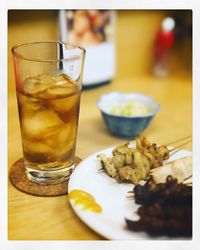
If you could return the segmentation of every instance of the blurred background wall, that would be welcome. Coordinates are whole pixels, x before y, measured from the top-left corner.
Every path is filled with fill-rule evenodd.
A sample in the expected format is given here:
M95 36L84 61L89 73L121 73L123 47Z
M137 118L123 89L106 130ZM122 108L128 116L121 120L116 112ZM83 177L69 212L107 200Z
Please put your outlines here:
M192 15L191 11L151 11L118 11L117 16L116 31L117 55L117 73L120 75L143 75L152 73L152 66L154 62L154 47L155 37L159 29L163 19L168 16L172 16L176 20L175 33L175 45L173 49L172 62L172 74L182 74L184 70L188 71L189 75L191 74L192 48L192 43L190 31L192 24Z
M152 74L152 66L154 58L154 43L156 34L160 27L163 18L170 15L175 16L179 23L176 31L178 35L173 51L172 62L172 73L184 77L191 77L192 44L191 35L187 37L187 28L191 29L192 16L190 11L154 11L125 10L121 11L117 11L116 16L116 77L120 78ZM8 33L9 37L8 41L9 69L9 90L14 91L14 75L12 61L12 56L10 51L13 46L20 43L32 41L49 40L58 40L59 38L58 11L44 10L27 10L23 11L9 11L9 25ZM185 25L185 29L180 29L181 25ZM186 38L190 36L190 40Z

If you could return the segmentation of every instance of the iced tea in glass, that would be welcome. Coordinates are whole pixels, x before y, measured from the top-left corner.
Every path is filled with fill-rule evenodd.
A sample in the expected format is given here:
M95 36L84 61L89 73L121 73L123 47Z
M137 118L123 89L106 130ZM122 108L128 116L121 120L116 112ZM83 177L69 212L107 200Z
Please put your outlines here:
M20 123L22 140L22 144L26 174L30 180L44 184L54 184L62 182L68 179L74 168L74 161L79 111L82 82L83 65L85 53L84 49L67 45L57 42L40 42L20 45L13 48L16 82L16 88Z

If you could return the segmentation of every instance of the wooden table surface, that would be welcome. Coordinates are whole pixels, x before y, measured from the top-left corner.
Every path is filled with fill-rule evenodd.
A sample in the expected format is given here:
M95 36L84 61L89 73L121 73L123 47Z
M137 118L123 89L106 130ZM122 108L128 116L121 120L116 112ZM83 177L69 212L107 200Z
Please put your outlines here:
M192 134L192 86L190 77L169 77L164 79L160 79L150 76L142 76L144 77L119 78L115 79L108 85L85 91L82 94L76 154L83 159L96 151L121 143L123 140L112 136L107 131L102 119L99 111L96 106L96 102L103 93L115 90L130 92L138 92L150 95L162 105L159 113L148 128L144 131L143 135L160 144L165 144L169 142L188 135ZM101 240L102 238L86 226L75 214L70 207L67 195L59 197L49 198L36 197L22 193L14 188L9 181L9 207L8 211L9 223L9 229L8 236L10 240L68 240ZM15 93L10 93L9 98L9 159L9 167L22 156L20 136L18 118ZM191 144L184 148L191 150Z

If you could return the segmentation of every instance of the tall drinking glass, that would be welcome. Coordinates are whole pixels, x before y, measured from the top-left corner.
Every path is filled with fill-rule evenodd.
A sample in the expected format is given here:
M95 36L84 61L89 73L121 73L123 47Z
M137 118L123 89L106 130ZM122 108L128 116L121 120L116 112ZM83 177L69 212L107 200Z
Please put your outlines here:
M54 184L62 182L68 179L74 168L74 162L76 141L82 81L85 50L82 48L64 44L60 42L34 42L16 46L12 48L14 60L16 87L23 151L25 168L27 177L32 181L42 184Z

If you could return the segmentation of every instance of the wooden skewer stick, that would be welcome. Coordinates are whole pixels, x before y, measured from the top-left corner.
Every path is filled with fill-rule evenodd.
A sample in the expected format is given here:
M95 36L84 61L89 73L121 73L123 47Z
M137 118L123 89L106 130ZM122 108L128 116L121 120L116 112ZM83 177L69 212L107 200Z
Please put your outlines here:
M183 184L188 186L192 186L192 182L183 182Z
M185 140L187 139L191 139L192 138L191 134L190 136L187 136L183 138L179 139L175 141L169 142L171 143L166 144L166 147L168 145L172 145Z
M133 194L132 196L126 196L127 199L133 199L134 198Z
M182 181L184 182L188 180L188 179L192 177L192 175L191 175L187 177Z
M182 147L191 142L193 140L191 139L183 143L182 144L175 147L168 151L171 153L171 152L175 152L176 150L180 150L181 148Z
M100 173L101 172L103 172L103 168L101 168L96 171Z
M134 191L128 191L128 193L134 193Z

